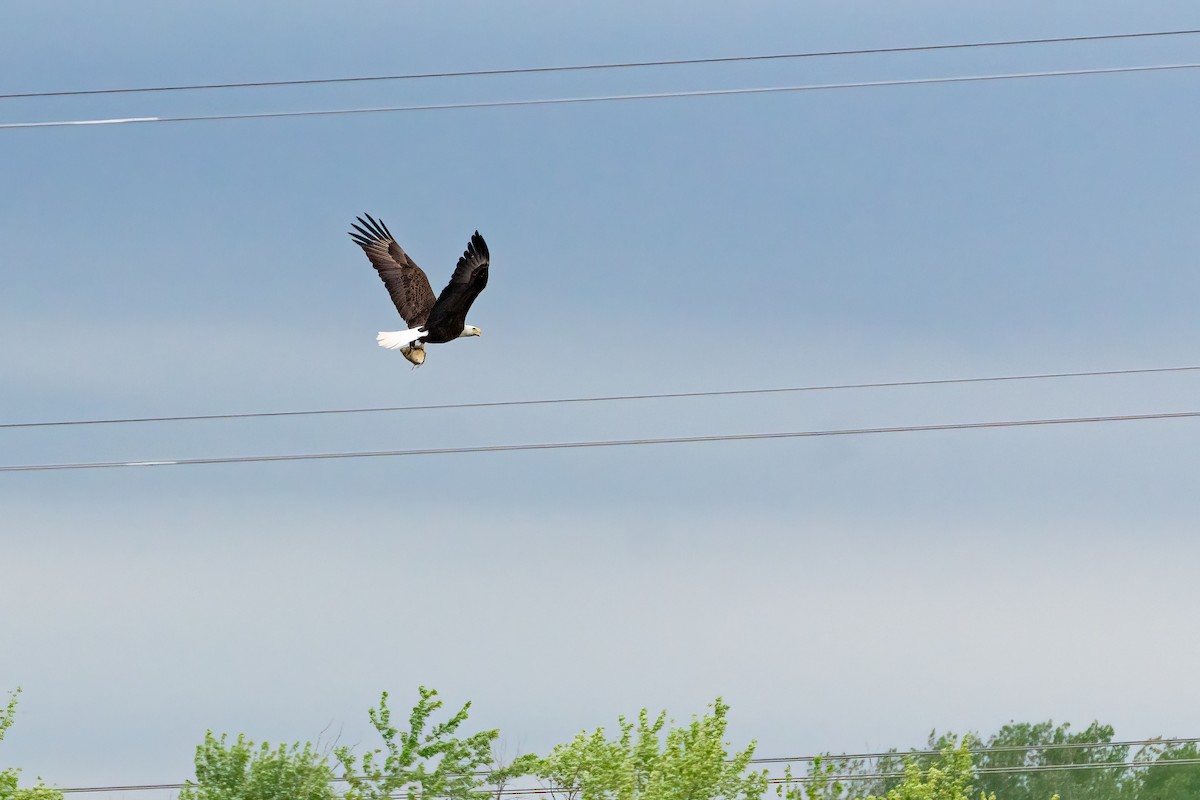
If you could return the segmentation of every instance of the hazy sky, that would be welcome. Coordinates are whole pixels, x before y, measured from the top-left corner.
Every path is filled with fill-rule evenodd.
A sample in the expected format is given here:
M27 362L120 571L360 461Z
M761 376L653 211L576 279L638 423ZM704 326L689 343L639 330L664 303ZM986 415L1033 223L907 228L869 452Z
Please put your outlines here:
M1181 72L632 103L211 123L0 131L0 422L457 402L1200 364L1198 72ZM734 741L758 737L763 756L916 744L933 728L993 730L1007 720L1112 721L1122 736L1200 735L1195 681L1200 423L1186 420L1050 428L355 461L0 474L0 690L25 687L18 723L0 749L0 761L64 786L183 780L205 728L285 741L341 730L343 742L367 741L366 710L386 688L403 708L421 682L474 705L478 725L500 726L511 749L536 750L646 705L685 718L720 694L731 703ZM244 3L6 3L0 6L0 93L771 53L1198 27L1193 2L946 2ZM390 449L1199 410L1200 373L728 398L162 425L0 430L0 464ZM0 122L255 112L870 80L1200 61L1200 36L1165 39L652 70L0 102ZM432 348L422 370L375 346L374 332L401 326L382 286L345 230L365 210L383 218L439 289L476 227L490 243L493 277L470 316L485 336Z

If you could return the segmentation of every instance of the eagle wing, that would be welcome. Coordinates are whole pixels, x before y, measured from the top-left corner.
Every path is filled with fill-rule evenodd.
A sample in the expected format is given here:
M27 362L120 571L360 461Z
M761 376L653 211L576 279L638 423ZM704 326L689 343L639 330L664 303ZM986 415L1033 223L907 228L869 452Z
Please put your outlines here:
M436 300L426 274L399 246L382 220L377 221L366 213L366 221L361 217L357 217L359 224L351 224L355 231L348 233L363 249L368 258L377 271L400 315L411 329L424 325Z
M473 235L448 284L441 292L429 313L426 326L431 332L440 330L453 337L458 336L465 324L466 315L473 302L487 284L490 258L487 245L477 230Z

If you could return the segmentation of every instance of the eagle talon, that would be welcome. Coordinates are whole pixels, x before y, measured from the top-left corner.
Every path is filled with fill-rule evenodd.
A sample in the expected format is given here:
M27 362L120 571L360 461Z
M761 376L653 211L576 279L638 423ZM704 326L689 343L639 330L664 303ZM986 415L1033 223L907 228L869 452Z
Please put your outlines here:
M412 364L414 369L422 365L425 359L425 351L422 343L412 346L407 346L400 348L401 354Z

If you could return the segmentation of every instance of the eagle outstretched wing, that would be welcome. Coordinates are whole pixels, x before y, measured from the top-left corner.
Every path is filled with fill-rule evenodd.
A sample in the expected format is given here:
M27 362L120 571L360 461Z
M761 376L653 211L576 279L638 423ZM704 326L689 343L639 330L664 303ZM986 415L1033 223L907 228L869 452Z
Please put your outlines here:
M368 258L379 274L398 312L410 328L424 326L437 301L425 272L399 246L382 220L377 221L366 213L366 221L361 217L356 218L361 225L351 223L356 232L348 233L363 249Z
M448 284L438 297L428 315L426 326L431 332L441 331L457 337L464 327L467 312L476 298L485 287L488 281L489 251L483 238L477 230L473 235Z

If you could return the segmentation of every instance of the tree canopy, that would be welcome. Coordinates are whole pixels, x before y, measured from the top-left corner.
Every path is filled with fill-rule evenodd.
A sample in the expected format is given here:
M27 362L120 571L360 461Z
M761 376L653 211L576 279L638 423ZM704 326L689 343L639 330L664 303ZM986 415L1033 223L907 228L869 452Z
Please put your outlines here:
M808 761L806 774L794 775L791 766L771 774L754 764L755 741L735 750L726 739L729 706L720 698L683 726L643 708L633 720L620 716L611 735L602 728L583 732L541 756L529 753L500 768L494 753L499 730L465 732L471 704L466 702L454 714L440 715L443 704L435 690L420 687L404 728L394 725L387 692L367 714L380 742L362 754L347 746L256 743L246 736L206 733L195 754L195 776L180 793L179 800L382 800L386 798L472 800L503 797L501 790L516 781L522 789L540 782L539 792L555 800L761 800L773 783L779 800L1196 800L1200 795L1200 749L1196 743L1153 740L1130 758L1130 746L1115 742L1113 727L1096 722L1079 731L1054 722L1009 723L990 736L931 733L923 749L890 752L869 760L829 754ZM0 800L62 800L62 792L41 784L19 787L19 769L0 769ZM0 742L13 727L20 689L0 709Z
M652 719L645 708L639 714L636 723L619 716L617 734L611 739L602 728L590 733L582 732L569 742L555 747L545 758L525 757L527 769L568 800L723 800L760 800L768 788L766 772L749 769L756 743L751 742L742 750L730 756L725 739L729 707L719 697L704 715L693 718L689 725L668 727L665 711Z

